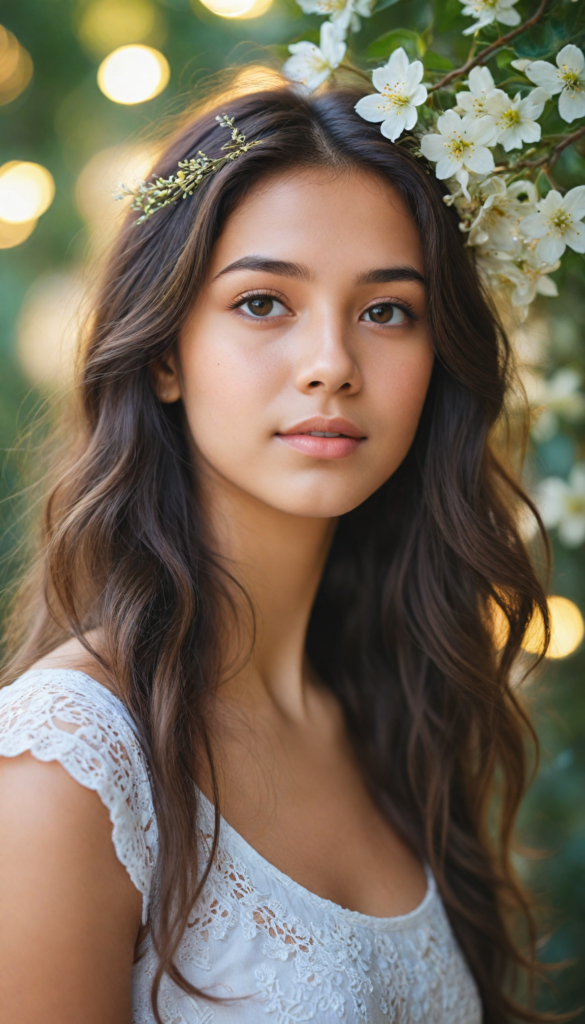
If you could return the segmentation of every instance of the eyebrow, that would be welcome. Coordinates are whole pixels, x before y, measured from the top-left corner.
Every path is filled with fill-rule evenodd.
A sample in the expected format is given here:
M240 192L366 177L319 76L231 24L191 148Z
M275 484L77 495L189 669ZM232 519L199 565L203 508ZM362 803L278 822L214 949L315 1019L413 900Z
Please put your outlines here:
M228 273L241 270L252 270L309 281L313 276L308 267L302 264L259 256L245 256L233 262L224 268L215 276L214 280Z
M314 275L306 265L262 256L251 255L239 258L225 267L215 276L214 281L226 274L242 270L251 270L308 281L312 280ZM389 283L396 281L415 281L425 286L426 282L422 274L410 265L373 269L358 276L356 285Z
M388 283L396 281L415 281L425 286L426 282L422 274L413 267L409 265L374 269L367 272L359 276L356 283L359 285L368 284L377 284Z

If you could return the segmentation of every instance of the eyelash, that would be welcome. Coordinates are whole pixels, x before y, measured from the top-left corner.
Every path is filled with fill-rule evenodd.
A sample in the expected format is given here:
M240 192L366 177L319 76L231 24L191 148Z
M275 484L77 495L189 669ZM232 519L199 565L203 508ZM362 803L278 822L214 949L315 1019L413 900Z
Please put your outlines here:
M239 296L229 307L232 310L236 310L243 306L247 302L255 298L271 298L281 302L286 305L284 297L281 293L265 289L261 290L251 291ZM371 309L383 305L390 305L399 309L412 321L416 321L420 319L419 314L416 313L410 303L405 300L398 301L394 299L386 298L372 303L365 309L361 315L363 315ZM248 319L256 319L260 320L263 318L254 318L246 314L242 314ZM271 319L267 316L265 320Z

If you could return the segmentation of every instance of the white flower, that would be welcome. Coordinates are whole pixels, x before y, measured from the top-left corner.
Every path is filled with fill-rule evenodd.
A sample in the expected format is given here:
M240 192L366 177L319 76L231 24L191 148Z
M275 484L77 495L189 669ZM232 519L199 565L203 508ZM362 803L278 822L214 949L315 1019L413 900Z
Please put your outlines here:
M546 101L550 98L548 93L542 88L536 88L523 100L519 92L513 100L502 89L494 89L487 97L485 102L486 112L494 118L496 133L496 141L501 144L507 152L515 148L520 148L524 142L536 142L540 140L541 134L541 128L535 119L541 115Z
M427 93L426 87L420 84L424 70L422 62L418 61L409 63L405 50L401 47L393 51L387 64L373 71L372 80L377 93L366 96L359 100L355 107L357 113L366 120L372 122L381 122L381 133L394 142L403 131L412 129L417 121L417 107L426 101Z
M560 116L568 123L577 118L585 116L585 58L583 52L573 44L568 44L560 50L556 58L556 68L548 62L540 60L531 62L525 69L525 73L531 82L544 88L551 96L560 93L558 108Z
M485 176L494 170L494 162L492 154L486 146L494 142L494 129L492 119L487 117L475 119L468 115L463 119L451 109L440 116L437 122L438 133L431 133L423 136L421 140L421 153L428 159L437 163L436 176L440 179L455 177L460 184L464 195L469 198L467 188L470 172Z
M289 46L289 51L292 55L285 63L283 67L283 74L291 80L302 84L311 92L318 88L340 64L344 57L346 49L346 45L342 38L342 30L330 22L324 22L321 26L319 47L312 43L303 41Z
M549 265L540 260L531 249L519 242L515 252L479 250L479 268L486 276L491 285L508 293L513 307L518 310L521 320L525 320L528 314L528 308L538 294L551 297L559 295L556 285L547 275L559 268L559 262Z
M581 222L585 214L585 186L577 186L569 191L564 197L556 190L552 190L537 204L538 212L523 219L521 223L521 232L525 237L539 239L535 252L541 259L549 263L553 263L562 256L567 245L578 253L585 253L585 225Z
M327 16L334 23L339 22L346 30L351 26L352 31L357 32L360 27L360 17L370 17L372 13L373 0L296 0L305 13L315 13Z
M487 96L495 87L493 78L488 68L484 67L474 67L469 75L468 82L469 91L456 93L457 113L469 114L476 118L486 115L485 101Z
M531 431L533 437L540 443L546 442L556 435L560 426L560 418L576 423L585 419L585 396L581 390L581 374L569 367L562 367L547 381L535 373L525 374L524 383L528 400L532 408L539 409L540 413Z
M520 237L519 226L521 219L530 213L535 212L538 195L536 187L532 182L523 180L515 182L508 186L500 176L494 176L478 185L477 195L483 202L478 214L470 227L468 241L471 246L487 246L493 250L516 251Z
M585 462L575 464L570 472L568 481L553 476L542 481L537 490L536 499L545 525L549 528L557 527L560 541L567 547L579 547L585 540Z
M517 0L468 0L460 0L465 6L462 13L478 19L476 23L464 31L464 36L474 33L484 26L497 22L507 25L517 25L520 21L520 15L513 8Z

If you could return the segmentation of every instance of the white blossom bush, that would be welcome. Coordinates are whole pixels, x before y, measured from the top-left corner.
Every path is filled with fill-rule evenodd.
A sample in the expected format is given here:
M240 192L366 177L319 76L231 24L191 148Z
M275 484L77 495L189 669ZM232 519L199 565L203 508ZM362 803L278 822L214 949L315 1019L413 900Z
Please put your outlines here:
M585 141L585 16L565 17L576 29L559 28L559 10L535 0L526 0L523 16L517 9L517 0L461 0L462 36L474 36L468 58L458 69L439 54L424 54L430 40L431 28L422 36L409 29L394 29L373 42L366 56L381 59L380 66L364 71L354 61L351 39L364 21L395 5L396 0L297 0L304 13L324 16L318 44L308 41L291 44L283 73L309 93L341 74L362 80L371 75L371 91L356 102L356 114L379 126L383 136L425 161L445 188L444 202L455 209L466 245L473 253L479 274L492 292L504 298L520 323L526 319L534 299L559 295L555 276L567 251L585 255L585 184L564 190L554 178L557 160ZM585 422L585 397L580 374L570 367L562 367L546 377L534 372L528 395L533 412L531 435L536 445L550 442L564 426ZM572 547L585 542L585 465L576 466L568 480L552 476L543 481L537 496L546 524L557 531L560 542ZM539 21L546 25L548 16L556 18L554 28L532 38L531 33Z
M577 547L585 542L585 463L581 462L574 465L567 480L552 476L541 481L536 494L537 502L544 524L550 529L557 529L560 541L567 547Z
M498 42L474 47L467 64L440 77L439 72L427 71L421 58L425 43L417 36L418 57L408 54L400 40L409 33L398 30L387 34L390 49L386 62L372 71L373 91L356 102L356 112L368 122L379 123L381 133L394 144L404 144L434 166L436 177L447 184L446 203L456 206L468 247L474 249L480 273L492 288L505 294L522 319L537 295L557 296L557 286L552 278L567 247L579 253L585 253L585 187L576 187L563 196L550 173L561 151L567 144L560 135L543 131L543 119L556 117L553 97L559 95L558 112L566 123L585 117L585 56L575 43L564 44L556 55L556 62L520 57L510 61L505 74L498 72L498 64L486 66L486 55L498 56ZM311 93L341 70L358 71L348 59L348 37L360 28L361 20L377 13L373 0L297 0L304 13L325 15L318 44L308 41L291 44L283 74ZM497 26L517 26L504 39L524 32L515 0L461 0L463 15L475 21L462 31L478 40L482 32ZM530 25L543 16L544 8L539 8ZM585 125L574 133L576 141L585 131ZM394 5L381 0L381 8Z

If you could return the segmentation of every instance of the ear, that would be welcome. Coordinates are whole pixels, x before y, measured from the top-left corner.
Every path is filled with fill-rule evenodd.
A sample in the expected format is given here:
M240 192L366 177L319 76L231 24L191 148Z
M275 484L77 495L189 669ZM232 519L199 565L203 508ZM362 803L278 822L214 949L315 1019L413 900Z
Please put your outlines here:
M166 355L154 361L150 370L151 386L159 401L166 403L174 403L182 397L181 390L179 363L174 352L169 351Z

